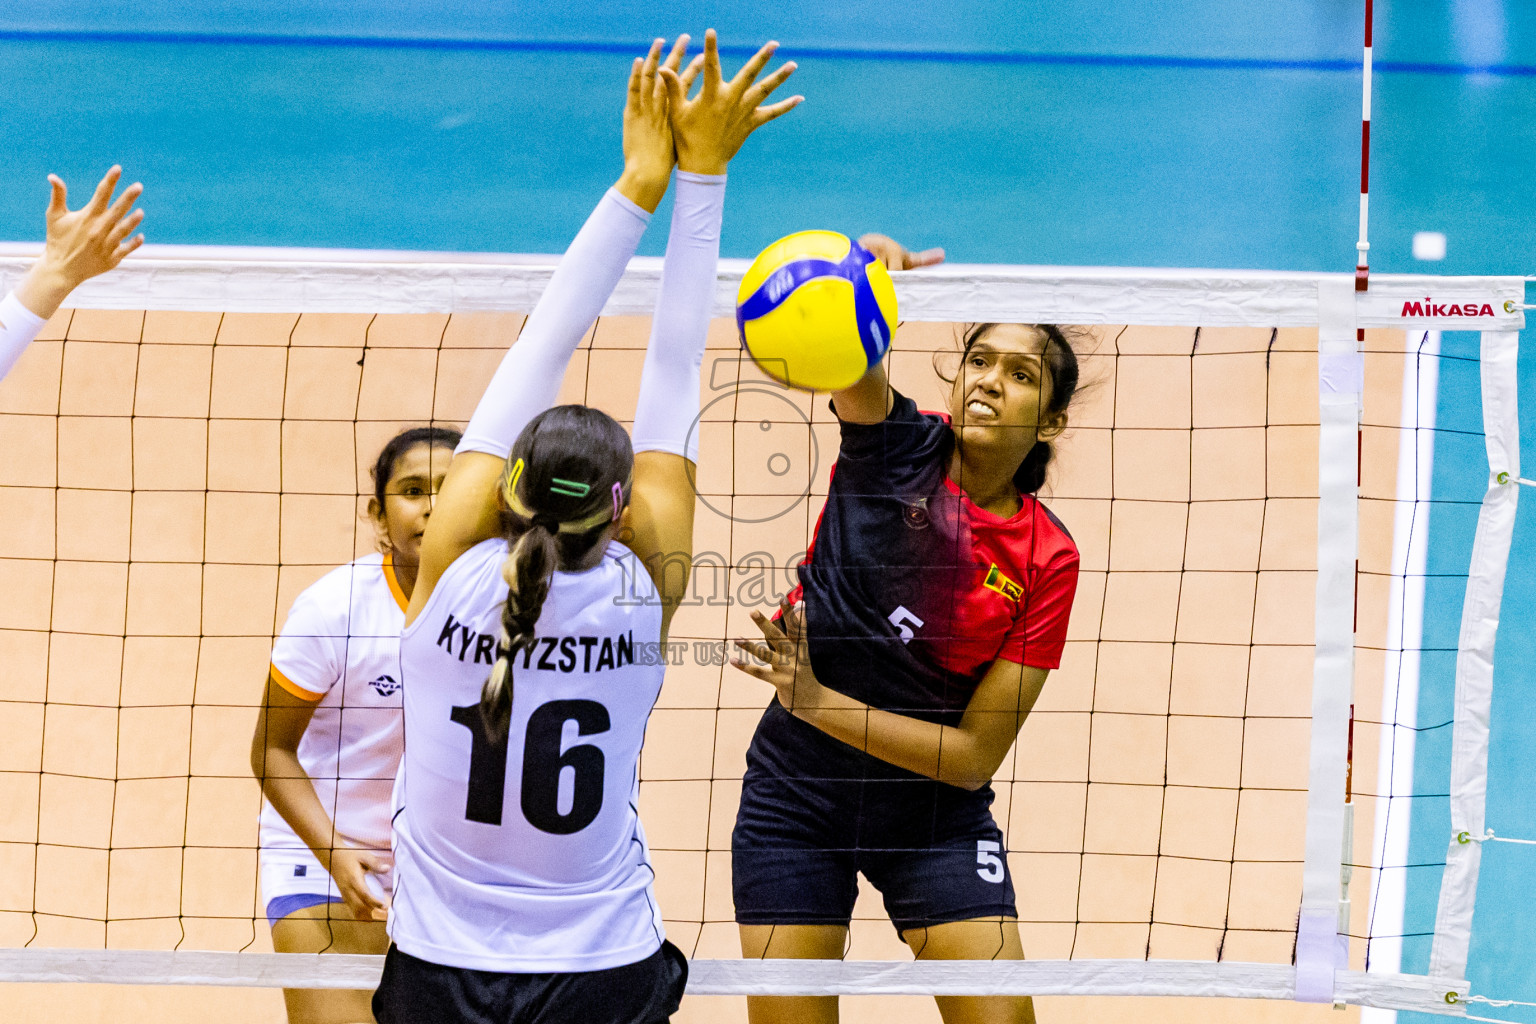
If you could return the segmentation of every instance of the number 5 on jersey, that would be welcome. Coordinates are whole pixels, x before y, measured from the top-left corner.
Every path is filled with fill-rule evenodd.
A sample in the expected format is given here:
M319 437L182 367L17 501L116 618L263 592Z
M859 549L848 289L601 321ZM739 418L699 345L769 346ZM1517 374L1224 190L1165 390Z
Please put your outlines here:
M915 627L921 628L925 622L903 606L899 606L887 617L897 628L903 643L909 643L915 636Z
M556 700L540 706L530 715L523 743L521 810L530 824L547 833L565 835L581 831L595 820L602 807L605 760L602 750L593 744L575 744L561 751L566 722L575 722L578 737L608 732L612 724L606 707L591 700ZM452 707L450 720L469 728L472 742L465 809L465 819L495 826L501 826L509 742L505 737L494 743L485 735L478 704ZM560 812L560 782L566 768L571 769L571 805L567 812Z

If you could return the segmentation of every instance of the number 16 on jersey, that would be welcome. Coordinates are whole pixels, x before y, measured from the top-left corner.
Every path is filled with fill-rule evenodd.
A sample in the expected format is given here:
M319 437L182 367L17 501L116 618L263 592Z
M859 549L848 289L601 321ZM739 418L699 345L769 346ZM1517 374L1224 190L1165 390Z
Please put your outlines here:
M549 834L566 835L580 831L592 823L601 811L604 793L605 757L599 746L577 743L561 751L566 723L575 723L578 738L600 734L612 728L609 713L603 705L591 700L554 700L539 707L530 714L524 738L520 806L528 823ZM472 743L468 775L465 816L469 820L496 826L502 825L508 751L507 738L493 743L485 734L478 704L452 707L450 720L469 728ZM571 804L565 812L560 811L560 788L569 768Z

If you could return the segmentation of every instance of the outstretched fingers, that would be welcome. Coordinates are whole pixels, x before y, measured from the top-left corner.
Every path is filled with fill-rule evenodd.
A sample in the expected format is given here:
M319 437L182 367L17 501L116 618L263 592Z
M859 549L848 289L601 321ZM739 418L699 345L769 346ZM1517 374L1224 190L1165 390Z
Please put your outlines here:
M691 90L693 85L705 65L705 55L701 53L694 57L678 76L685 96Z
M67 188L63 180L54 174L49 174L47 179L50 185L51 193L46 215L50 221L68 212L67 203Z
M908 253L905 270L936 265L943 263L946 255L945 250L941 247L935 247L915 253Z
M900 271L936 265L944 262L946 254L943 248L932 248L914 253L892 238L878 233L870 233L859 237L859 243L886 266L890 270Z
M762 664L763 660L751 652L746 652L753 655L749 657L739 653L729 658L731 666L761 681L776 686L774 677L775 671L771 664ZM736 647L746 650L743 642L737 641Z
M637 106L640 95L642 70L645 58L637 57L633 61L628 83L627 99L630 106Z
M106 216L108 222L115 223L124 218L142 193L143 189L142 183L134 183L125 190L107 211Z
M779 46L778 41L769 41L762 46L747 62L738 72L731 82L730 87L739 93L745 92L765 66Z
M665 40L656 37L652 43L645 57L637 57L633 59L628 85L628 99L631 106L638 106L646 96L650 95L653 77L657 70L660 52Z
M683 170L709 174L725 174L727 165L753 130L787 112L804 99L798 96L780 104L760 108L760 104L797 69L793 62L782 66L759 82L758 78L777 49L778 43L770 42L758 49L733 79L722 83L717 35L712 28L705 35L704 53L676 75L676 85L668 80L671 120L679 165ZM702 84L693 99L687 98L696 77Z
M675 110L685 101L687 88L676 73L665 67L658 72L658 80L665 90L668 98L670 109Z
M768 645L759 641L743 640L734 641L736 647L750 655L758 662L764 663L761 667L771 668L776 660L776 652Z
M753 117L753 125L754 129L779 117L801 104L804 100L804 96L797 95L774 104L765 106L759 106L755 111Z
M668 108L669 92L669 86L666 78L668 71L662 70L654 77L651 89L651 103L654 109L664 111Z
M740 668L756 670L753 674L767 681L777 683L776 677L786 672L793 673L797 660L796 645L791 642L765 642L739 638L732 643L739 653L733 657Z
M144 235L139 234L118 245L109 258L110 262L110 269L114 268L128 255L140 247L144 242Z
M120 178L122 170L119 165L114 165L98 184L91 199L87 205L87 209L92 212L99 212L107 207L110 198Z
M779 624L758 611L752 611L751 618L763 634L763 642L754 640L738 642L738 646L751 651L756 656L765 661L787 661L793 659L798 645L797 638L785 631L790 625L787 621L782 628Z
M686 57L691 38L688 34L684 33L677 38L671 51L660 67L671 70L674 74L678 72L682 65L682 60Z
M656 38L652 42L645 56L633 58L626 102L627 113L626 118L633 114L643 118L651 115L658 103L664 103L666 88L659 71L664 66L661 61L661 51L664 45L664 39Z
M660 62L660 56L665 40L657 37L652 43L644 62L642 70L642 79L649 79L655 75Z
M792 61L786 63L760 82L755 83L743 93L744 99L755 106L761 103L797 70L798 65Z
M108 247L116 247L144 220L144 214L142 210L136 210L130 214L120 218L106 235L105 240Z
M703 82L701 98L711 101L722 84L722 75L719 57L717 36L714 29L706 30L703 71Z

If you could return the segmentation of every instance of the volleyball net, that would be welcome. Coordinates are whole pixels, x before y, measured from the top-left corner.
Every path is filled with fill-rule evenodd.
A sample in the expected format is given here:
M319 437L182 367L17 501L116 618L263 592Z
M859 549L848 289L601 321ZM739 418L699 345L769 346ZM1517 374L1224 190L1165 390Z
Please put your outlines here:
M944 407L937 362L958 357L958 325L969 320L1083 325L1085 382L1042 497L1075 536L1083 567L1065 655L994 781L1027 961L1010 963L912 961L869 888L861 891L844 961L741 961L730 893L730 840L748 741L770 693L726 664L729 643L792 587L824 498L839 431L824 399L782 388L741 355L730 313L742 266L726 261L704 364L693 592L673 622L668 672L640 764L641 807L669 937L693 959L690 994L1239 995L1465 1015L1467 954L1481 845L1494 634L1519 480L1514 361L1524 293L1520 278L1374 277L1364 294L1344 275L948 266L896 277L903 321L888 358L892 383L924 408ZM0 484L13 526L0 542L0 980L372 988L379 957L273 954L257 890L258 788L247 759L272 643L296 594L333 567L374 549L367 471L383 442L405 425L463 424L552 270L547 260L184 253L163 248L80 290L0 387ZM571 364L560 398L632 418L660 261L636 260ZM1466 604L1456 647L1425 645L1427 524L1471 553L1433 586ZM1436 496L1427 485L1436 438L1448 429L1491 468L1487 494ZM1453 429L1435 425L1437 382L1450 374L1479 377L1483 416ZM1429 672L1456 679L1453 723L1417 722L1418 680ZM1416 779L1414 744L1454 735L1448 776ZM1446 819L1445 835L1428 861L1411 856L1408 830ZM1440 900L1427 930L1407 905L1426 885ZM26 262L0 258L0 291Z

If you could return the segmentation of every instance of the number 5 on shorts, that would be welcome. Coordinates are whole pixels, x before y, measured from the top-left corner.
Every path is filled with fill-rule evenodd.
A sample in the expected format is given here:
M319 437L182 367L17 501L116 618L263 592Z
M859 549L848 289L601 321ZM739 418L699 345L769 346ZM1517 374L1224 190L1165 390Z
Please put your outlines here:
M977 868L977 873L985 882L998 883L1002 882L1005 876L1005 869L1002 861L998 854L1001 849L1001 844L994 841L978 840L977 845L977 863L982 866Z

